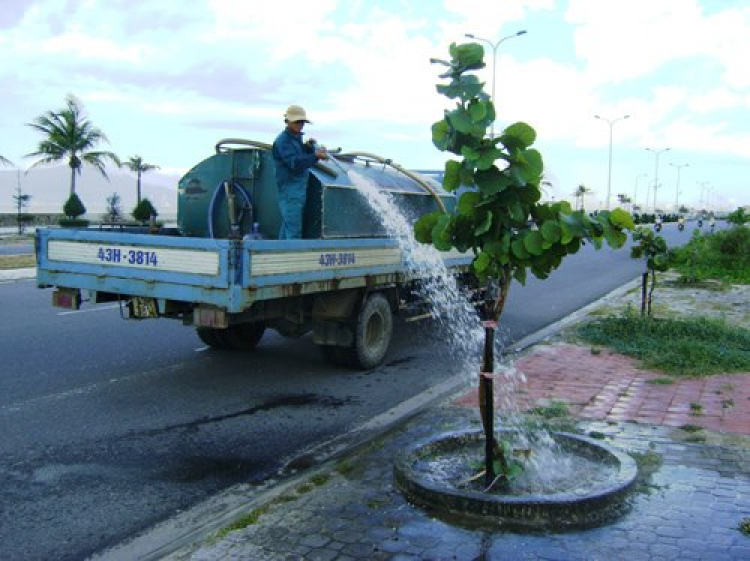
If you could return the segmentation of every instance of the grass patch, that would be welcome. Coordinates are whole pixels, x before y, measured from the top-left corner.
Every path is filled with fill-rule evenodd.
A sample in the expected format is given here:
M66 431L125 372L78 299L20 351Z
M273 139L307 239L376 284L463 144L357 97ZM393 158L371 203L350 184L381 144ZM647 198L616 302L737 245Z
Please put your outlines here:
M25 268L36 267L36 262L35 255L31 254L25 254L23 255L0 255L0 270L7 270Z
M524 424L531 430L535 430L542 429L555 432L569 432L574 433L579 431L576 420L572 418L568 404L564 401L558 400L553 400L547 405L530 409L526 412Z
M622 354L639 359L645 368L659 370L670 374L697 376L731 372L750 372L750 330L727 324L724 320L703 318L675 319L652 318L628 315L630 316L601 318L579 325L576 330L576 335L588 343L609 347Z
M679 427L682 430L686 432L693 433L698 432L703 430L702 426L691 424L686 424Z
M661 467L663 460L661 455L651 450L646 452L630 452L638 467L638 473L635 485L636 491L648 494L660 487L651 483L651 477Z
M750 284L750 228L746 226L735 226L729 229L719 231L712 234L695 231L690 241L682 247L673 251L670 259L672 267L681 273L683 282L690 283L713 279L733 284Z
M267 504L253 510L238 519L230 525L218 531L216 535L217 539L221 540L233 531L241 530L257 523L259 518L268 511L271 505Z
M659 377L661 378L652 379L647 381L647 383L654 385L671 385L675 383L675 381L673 378L665 377Z

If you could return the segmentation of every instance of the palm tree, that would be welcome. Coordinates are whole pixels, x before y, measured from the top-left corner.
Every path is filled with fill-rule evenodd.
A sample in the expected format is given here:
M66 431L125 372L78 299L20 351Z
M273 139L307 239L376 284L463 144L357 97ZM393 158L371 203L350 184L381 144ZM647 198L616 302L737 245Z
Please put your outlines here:
M97 128L86 118L80 101L72 95L66 97L66 107L58 112L48 111L36 118L34 122L26 124L44 134L46 138L39 143L36 152L30 153L26 157L42 157L30 167L66 160L71 169L70 195L75 195L76 173L80 174L83 163L87 163L97 168L104 177L108 179L104 166L107 158L120 167L119 158L113 152L94 150L101 142L109 142L103 132Z
M1 155L0 156L0 164L5 165L13 165L11 161Z
M576 198L576 208L579 208L578 201L580 198L580 210L584 212L584 198L586 193L592 192L591 190L582 184L578 186L578 187L574 194Z
M130 158L124 165L137 174L137 203L141 203L141 178L142 174L155 169L159 169L159 166L145 163L140 156L137 155Z

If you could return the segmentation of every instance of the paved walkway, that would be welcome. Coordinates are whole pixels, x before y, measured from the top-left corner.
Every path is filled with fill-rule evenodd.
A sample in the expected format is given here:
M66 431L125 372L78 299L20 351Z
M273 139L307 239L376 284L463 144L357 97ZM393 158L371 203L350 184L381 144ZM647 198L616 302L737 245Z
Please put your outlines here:
M525 382L520 383L516 393L520 410L546 405L552 401L565 401L573 415L586 419L663 425L673 427L694 426L718 432L750 435L750 373L719 375L697 378L674 379L668 384L653 383L665 379L662 373L639 369L635 360L604 349L594 354L589 347L559 343L538 346L516 362L511 371L515 376L524 374ZM459 399L459 404L472 405L477 399L475 390ZM500 400L501 382L496 387Z
M743 520L750 521L750 373L681 381L668 386L648 384L661 374L638 370L630 359L605 351L593 355L588 347L556 344L535 346L516 361L511 379L527 378L518 388L520 410L565 401L583 433L604 435L607 443L643 459L659 459L650 478L642 480L633 496L629 512L612 524L589 530L555 534L526 534L450 524L409 504L394 486L392 474L393 459L411 444L439 432L479 427L475 389L463 390L443 404L426 411L358 453L328 465L280 494L269 498L245 527L169 556L173 560L255 559L260 560L352 560L356 559L431 560L569 559L634 560L669 559L750 560L750 538L738 529Z

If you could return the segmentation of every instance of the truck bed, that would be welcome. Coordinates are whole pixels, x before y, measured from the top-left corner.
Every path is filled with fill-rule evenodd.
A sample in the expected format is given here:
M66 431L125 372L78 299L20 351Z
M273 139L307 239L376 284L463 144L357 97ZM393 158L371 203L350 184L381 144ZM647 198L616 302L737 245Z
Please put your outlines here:
M39 229L36 236L37 286L86 290L104 294L183 302L220 308L229 313L239 313L247 310L257 301L374 285L407 281L409 275L401 250L395 240L390 238L356 238L325 240L226 240L124 232L115 230L71 229ZM443 257L448 267L464 269L470 265L472 256L447 251Z

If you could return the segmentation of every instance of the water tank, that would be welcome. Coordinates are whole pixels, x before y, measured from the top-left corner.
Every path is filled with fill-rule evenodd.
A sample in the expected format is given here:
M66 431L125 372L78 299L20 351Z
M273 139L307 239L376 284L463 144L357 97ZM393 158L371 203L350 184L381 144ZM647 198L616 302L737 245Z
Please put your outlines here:
M442 208L451 211L455 205L455 196L444 191L433 179L403 169L388 160L371 154L354 152L346 154L338 153L312 168L307 187L307 201L303 222L303 238L314 239L381 237L387 235L380 216L370 205L363 190L373 188L386 191L405 216L412 222L423 214ZM274 165L269 145L249 140L229 139L216 144L216 153L196 165L180 179L178 195L178 227L183 236L225 238L231 237L233 221L237 235L242 236L251 232L256 222L262 237L277 240L281 224ZM233 206L234 220L230 219L230 206Z

